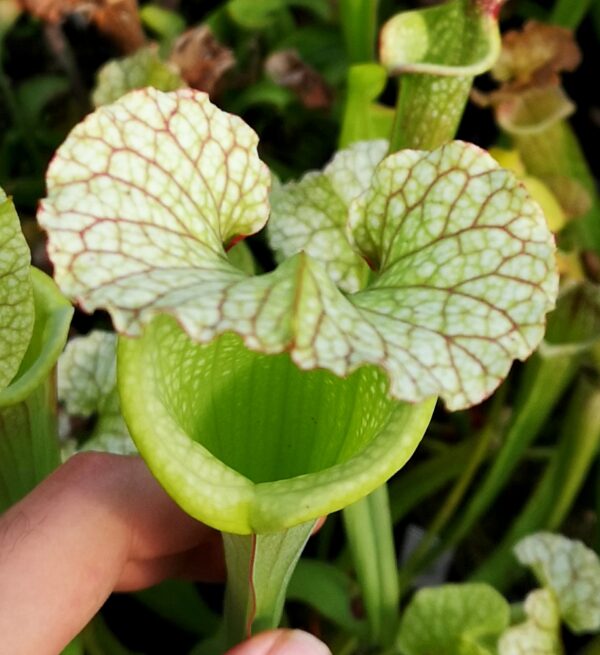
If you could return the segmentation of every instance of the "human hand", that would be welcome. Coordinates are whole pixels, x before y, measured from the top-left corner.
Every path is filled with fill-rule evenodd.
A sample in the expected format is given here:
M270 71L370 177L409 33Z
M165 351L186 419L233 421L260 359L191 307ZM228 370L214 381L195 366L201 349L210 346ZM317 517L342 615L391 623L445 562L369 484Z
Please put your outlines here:
M224 579L225 569L220 534L189 517L168 497L139 458L95 453L83 453L72 458L0 517L0 639L3 655L56 655L86 625L113 591L133 591L150 586L170 577L184 577L208 582ZM261 634L233 649L229 655L325 655L330 652L321 642L301 631L278 630Z

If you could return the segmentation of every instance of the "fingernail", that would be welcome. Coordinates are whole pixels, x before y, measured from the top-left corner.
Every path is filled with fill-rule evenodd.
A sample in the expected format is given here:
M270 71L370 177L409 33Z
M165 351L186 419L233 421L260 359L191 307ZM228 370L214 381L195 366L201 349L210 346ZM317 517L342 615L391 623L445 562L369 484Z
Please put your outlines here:
M299 630L292 630L287 632L285 639L278 639L269 653L269 655L331 655L331 652L325 644L309 633Z

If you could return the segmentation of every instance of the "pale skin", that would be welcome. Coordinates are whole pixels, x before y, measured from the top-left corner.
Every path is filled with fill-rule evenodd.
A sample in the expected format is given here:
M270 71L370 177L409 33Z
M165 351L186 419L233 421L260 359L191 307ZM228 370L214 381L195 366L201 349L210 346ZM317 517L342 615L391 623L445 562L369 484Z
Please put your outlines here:
M0 517L0 631L3 654L8 655L57 655L90 620L113 591L131 591L146 588L166 578L181 577L208 582L220 580L225 575L221 541L218 533L188 516L166 495L139 458L94 453L76 455L51 475L27 496ZM295 630L277 630L261 634L231 650L229 655L326 655L330 651L311 635Z

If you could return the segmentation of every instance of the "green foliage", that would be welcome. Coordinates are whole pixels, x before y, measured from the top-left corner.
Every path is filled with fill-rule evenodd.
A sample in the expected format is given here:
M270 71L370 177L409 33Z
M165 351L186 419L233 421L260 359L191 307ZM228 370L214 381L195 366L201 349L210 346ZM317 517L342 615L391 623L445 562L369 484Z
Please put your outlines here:
M575 633L600 631L600 561L596 553L580 542L568 539L562 536L548 533L538 533L522 540L515 548L515 553L520 563L531 568L539 582L553 593L557 601L561 618Z
M462 585L447 585L431 589L424 589L417 592L403 615L398 638L398 646L403 655L427 655L431 653L438 655L492 655L495 641L509 624L509 607L503 597L491 587L481 584L464 584Z
M2 311L0 322L0 391L8 385L17 372L29 343L33 329L34 319L34 305L29 262L29 250L20 229L19 220L11 200L7 198L5 193L0 188L0 281L0 307Z
M39 271L30 267L30 255L12 203L0 188L0 312L0 481L0 513L24 496L59 464L60 458L56 427L56 413L52 372L59 354L65 343L72 310L51 279Z
M151 46L139 50L134 54L119 60L113 60L106 64L98 73L97 82L92 98L95 107L112 103L130 91L147 87L151 87L164 91L172 91L186 86L175 66L163 61L155 47Z
M510 628L504 633L499 643L499 655L523 655L534 653L541 655L562 655L563 649L559 634L560 624L560 618L556 598L550 589L539 589L530 593L526 598L524 607L527 618L524 622Z
M234 237L258 231L267 221L270 175L256 154L256 135L238 119L219 111L201 94L186 90L171 95L149 90L130 94L111 107L101 108L76 128L58 152L48 172L49 197L43 202L39 220L49 233L56 278L69 296L78 300L86 310L108 307L118 330L135 337L157 313L172 313L192 338L203 343L230 329L244 338L247 347L272 353L289 350L294 362L303 369L322 367L342 376L367 363L381 367L389 375L391 396L413 402L440 394L452 410L464 407L486 398L506 374L513 358L526 358L542 337L544 316L554 303L557 281L553 268L553 245L542 215L520 186L484 152L458 141L431 153L404 151L383 159L369 182L367 169L360 172L362 148L338 155L322 179L328 196L312 217L301 205L282 222L276 210L286 196L275 191L275 225L282 234L305 233L311 249L285 260L273 274L248 278L226 263L222 246ZM339 280L350 268L363 266L361 256L377 271L368 287L346 298L335 284L357 291L358 279ZM311 227L324 211L332 211L334 231L326 224ZM370 187L354 199L347 185L355 180ZM328 183L343 190L341 205L328 190ZM72 230L87 224L85 241ZM283 187L283 193L303 193L301 187ZM427 229L418 230L423 213L428 217ZM199 298L192 290L204 286L208 291ZM94 266L82 255L90 249ZM197 138L189 140L192 125ZM302 238L292 248L301 250Z
M76 337L69 342L58 363L58 397L64 404L68 415L86 418L94 417L94 427L81 446L81 450L97 450L121 454L136 454L136 450L121 414L116 375L116 334L107 332L95 331L83 337Z
M255 534L228 538L243 547L237 571L230 556L229 636L240 640L259 609L258 626L275 625L292 565L277 577L278 550L289 533L272 534L357 501L405 464L421 440L438 394L449 409L466 408L490 395L512 366L540 344L535 358L512 373L494 405L450 416L440 408L414 464L392 482L391 512L371 494L346 512L346 546L333 517L310 554L291 577L289 622L317 630L339 655L373 652L561 655L560 616L576 632L599 630L597 559L585 546L548 534L526 540L517 551L543 584L513 609L513 625L507 628L507 603L486 585L472 584L417 592L403 615L396 648L392 647L400 618L398 596L439 552L457 552L451 578L492 581L503 591L523 572L510 555L514 542L535 529L557 529L569 515L589 544L594 540L592 472L598 445L598 392L593 377L598 361L598 193L577 136L590 112L581 97L570 102L554 82L496 117L524 161L521 178L543 180L565 225L557 237L564 286L544 334L544 317L557 293L552 242L539 211L516 180L474 147L450 141L458 128L474 75L489 69L499 49L496 0L458 0L392 17L378 37L378 23L409 3L366 0L223 0L208 12L203 3L181 2L172 11L150 1L139 8L142 24L159 43L97 68L111 48L75 20L55 29L21 14L16 2L0 2L0 180L19 208L36 262L45 267L44 243L27 219L43 190L43 173L56 145L89 110L89 89L99 73L92 104L104 106L74 129L50 166L48 195L40 212L60 285L83 310L107 309L121 335L95 331L72 340L59 365L58 392L68 414L86 418L81 447L134 453L120 407L114 359L118 340L122 408L141 452L168 492L194 516L226 530ZM33 269L11 200L0 194L0 510L16 500L59 463L52 371L66 335L71 310L47 277ZM150 91L124 95L146 85L170 92L186 85L162 57L177 36L199 19L232 51L236 67L210 94L220 108L242 114L244 123L189 89L167 96ZM188 584L169 584L138 596L147 608L203 640L193 653L224 653L216 618ZM585 46L600 14L593 2L557 0L551 9L525 0L504 7L512 25L523 15L578 27ZM272 53L291 48L312 76L299 85L322 84L327 101L316 110L303 105L303 94L266 78L265 62ZM67 652L98 654L129 652L97 618ZM429 525L416 557L402 564L398 589L391 517L397 539L408 522ZM460 134L492 143L496 137L484 113L472 108ZM76 321L75 332L107 324L99 314ZM523 509L515 518L508 502L523 498ZM391 101L398 72L400 93L395 111ZM273 541L253 563L252 548ZM581 102L573 127L564 119ZM276 182L256 153L285 183ZM289 550L295 559L305 535ZM202 65L211 66L211 52L203 52ZM338 142L342 149L323 167Z

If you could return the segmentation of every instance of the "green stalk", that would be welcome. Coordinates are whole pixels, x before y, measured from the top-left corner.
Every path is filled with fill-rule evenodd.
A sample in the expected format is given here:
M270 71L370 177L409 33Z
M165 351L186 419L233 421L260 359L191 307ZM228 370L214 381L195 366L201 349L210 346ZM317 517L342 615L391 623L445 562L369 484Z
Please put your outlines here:
M401 79L390 146L390 153L406 148L423 149L432 149L453 138L457 130L468 99L473 77L439 77L417 74L404 74Z
M482 72L488 68L496 57L499 41L497 26L479 11L477 3L470 0L456 0L441 9L436 8L423 12L424 20L412 34L415 43L434 41L426 56L437 62L432 71L426 61L424 71L403 75L390 144L390 153L402 147L432 149L453 138L464 109L473 78L470 72ZM390 647L395 639L399 601L399 592L393 531L387 487L383 487L343 512L347 535L362 593L373 644ZM393 26L382 39L382 61L390 70L394 69L403 55L396 51L396 39ZM480 53L482 43L490 48L488 53ZM453 70L454 64L459 64L460 70ZM399 14L400 22L405 16ZM469 72L465 74L465 64Z
M400 74L400 85L392 134L390 151L394 152L403 148L432 149L454 138L467 103L474 76L487 71L492 67L500 51L500 40L496 16L501 1L483 2L479 0L451 0L444 4L421 10L400 13L389 21L382 30L380 52L382 62L392 74Z
M504 590L523 572L514 566L513 547L522 538L538 530L557 530L567 515L596 457L600 443L600 424L597 419L600 414L600 389L583 378L578 384L572 397L562 426L560 438L550 463L543 474L537 487L524 509L506 534L502 542L487 560L472 575L471 580L490 583L500 590Z
M383 485L374 492L344 510L343 517L358 580L365 606L371 643L389 647L393 642L398 624L399 590L397 582L397 567L387 487Z
M60 450L57 434L56 393L55 376L52 374L23 400L15 404L0 408L0 513L23 497L60 464Z
M485 427L481 432L470 451L469 457L466 461L462 471L453 487L427 529L426 533L421 541L401 570L399 576L399 583L402 588L406 588L415 572L421 568L421 563L427 556L432 546L453 517L479 468L485 459L497 430L498 415L503 407L508 385L503 385L494 397L493 404L486 421Z
M375 48L377 32L377 16L379 0L340 0L339 5L340 16L347 54L351 64L375 61Z
M53 281L44 274L32 268L31 273L34 293L35 323L29 345L17 374L9 386L0 391L0 512L23 497L38 483L60 464L60 448L57 429L57 409L55 375L55 364L66 340L73 309L62 296Z
M592 4L591 0L557 0L552 10L549 21L554 24L567 28L571 30L576 30L590 8Z
M515 410L515 415L508 430L504 444L499 451L490 469L480 485L473 493L469 502L464 510L450 526L437 546L433 547L419 563L419 569L415 570L415 574L428 565L443 551L457 544L466 536L481 517L490 507L506 484L528 447L538 434L556 403L572 379L577 368L577 360L569 355L547 359L534 355L526 365L520 388L520 397Z
M287 587L296 564L315 524L311 521L281 532L265 534L237 535L223 533L223 537L228 578L226 590L224 610L224 648L232 647L257 632L278 627L282 615Z
M466 440L445 450L440 454L430 458L397 476L389 485L390 501L392 520L394 525L404 518L413 508L417 506L425 499L440 490L443 486L459 476L466 466L477 443L477 438Z
M519 152L528 173L544 180L555 190L561 190L561 179L570 179L579 185L583 194L587 194L590 204L589 209L577 219L576 225L579 232L583 247L592 247L600 252L600 199L597 192L595 180L575 134L566 120L558 120L539 130L533 130L528 133L511 133L515 145Z
M535 438L558 400L574 376L576 365L573 358L568 356L545 359L535 354L527 364L521 387L521 402L509 429L504 445L500 450L491 468L478 491L474 494L471 501L452 531L451 544L456 543L468 533L476 522L488 509L508 480L527 448Z
M348 68L346 89L339 141L339 149L344 148L356 141L370 139L389 138L394 115L391 109L375 102L385 87L387 80L387 74L383 67L375 63L354 64Z

